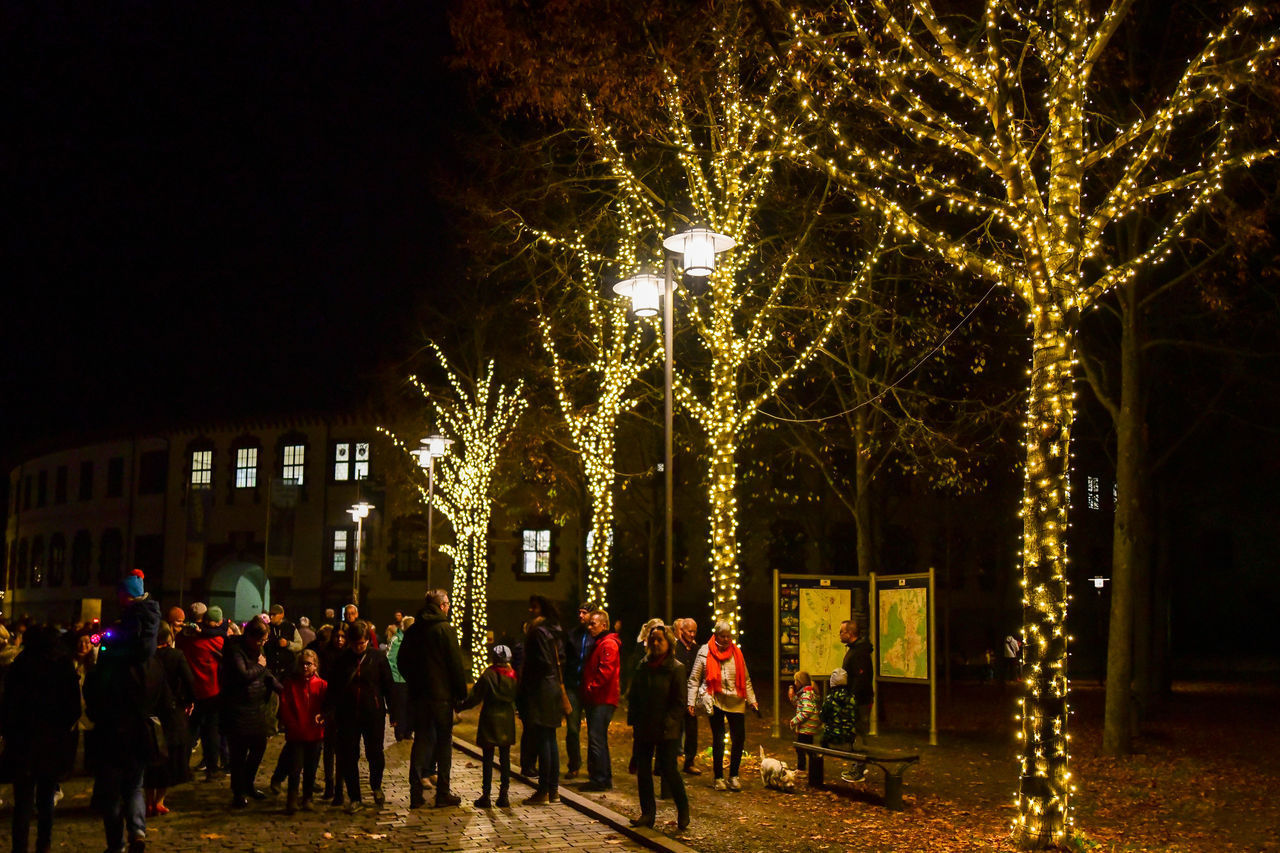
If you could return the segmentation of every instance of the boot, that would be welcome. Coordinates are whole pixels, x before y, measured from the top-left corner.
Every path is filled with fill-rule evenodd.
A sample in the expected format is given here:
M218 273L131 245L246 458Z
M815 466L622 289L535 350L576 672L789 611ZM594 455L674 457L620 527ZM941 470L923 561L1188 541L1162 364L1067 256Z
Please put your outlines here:
M499 808L510 808L510 802L508 796L508 787L504 785L500 788L496 802L496 806Z
M473 804L476 808L484 809L488 809L492 807L492 803L487 792L475 800Z
M678 811L678 828L681 832L687 829L691 821L691 815L688 807Z
M287 815L292 815L296 813L298 809L298 795L291 791L287 796L284 812Z
M312 798L309 796L304 796L301 800L299 807L302 812L310 812L314 811L314 807L312 803Z

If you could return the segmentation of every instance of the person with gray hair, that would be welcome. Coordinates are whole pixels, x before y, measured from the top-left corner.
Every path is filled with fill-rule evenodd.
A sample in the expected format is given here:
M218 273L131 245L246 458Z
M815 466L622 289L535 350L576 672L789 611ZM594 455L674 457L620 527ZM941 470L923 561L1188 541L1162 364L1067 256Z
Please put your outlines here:
M715 790L742 791L739 772L745 739L745 711L748 706L758 713L758 704L742 652L734 643L730 623L718 620L714 627L712 640L699 649L687 682L687 714L694 717L699 689L704 688L713 706L710 721L712 736ZM727 726L730 738L731 750L728 781L724 777L724 737Z

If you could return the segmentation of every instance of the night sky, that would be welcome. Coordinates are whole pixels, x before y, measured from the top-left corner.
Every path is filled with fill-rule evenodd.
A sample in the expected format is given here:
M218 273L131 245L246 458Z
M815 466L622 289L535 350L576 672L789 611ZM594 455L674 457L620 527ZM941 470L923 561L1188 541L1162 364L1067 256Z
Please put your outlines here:
M72 441L135 425L345 408L364 399L368 383L415 348L421 307L442 287L454 242L438 187L451 168L459 97L446 67L448 40L443 3L410 1L348 4L273 3L133 4L5 3L0 59L4 80L0 243L3 260L3 460L6 470L31 446L61 435Z

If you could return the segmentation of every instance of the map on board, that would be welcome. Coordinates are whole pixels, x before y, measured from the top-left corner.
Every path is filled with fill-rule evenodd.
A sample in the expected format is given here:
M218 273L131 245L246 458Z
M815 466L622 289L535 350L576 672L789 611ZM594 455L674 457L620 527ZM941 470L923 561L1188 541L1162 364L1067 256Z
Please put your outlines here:
M928 590L924 587L885 587L878 591L880 663L879 675L883 677L904 678L927 680L929 676L928 635Z
M800 669L807 671L813 678L824 678L841 665L846 650L839 636L841 622L851 617L851 591L847 589L825 588L808 588L799 590Z

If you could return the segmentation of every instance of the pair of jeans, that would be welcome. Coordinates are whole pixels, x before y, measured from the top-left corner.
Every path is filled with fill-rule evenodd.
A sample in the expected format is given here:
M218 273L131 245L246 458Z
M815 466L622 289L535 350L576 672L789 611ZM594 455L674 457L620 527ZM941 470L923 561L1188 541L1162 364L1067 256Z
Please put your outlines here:
M447 702L416 700L410 704L414 738L410 759L410 786L411 796L422 796L423 780L433 772L436 777L436 799L451 792L450 784L452 748L453 707Z
M797 748L796 752L797 760L797 769L803 771L807 769L807 754ZM794 739L794 743L812 745L814 742L814 734L797 734Z
M55 778L39 778L20 772L13 782L12 846L14 851L27 851L30 825L33 811L37 813L37 847L42 849L51 846L51 840L54 812L54 796L59 784Z
M362 799L359 777L359 763L360 743L362 739L369 768L369 783L372 790L381 790L385 761L383 742L385 734L385 716L380 715L375 719L339 718L334 721L337 728L337 759L340 783L345 785L347 797L354 802Z
M716 706L710 719L710 725L712 737L714 778L718 779L723 778L724 739L726 723L729 731L731 749L729 777L738 777L745 738L745 714L726 712Z
M103 762L95 777L93 803L102 811L107 850L122 850L125 846L127 829L129 840L146 838L145 803L143 788L145 765L141 759L135 756L113 756Z
M230 753L230 775L232 797L248 797L254 790L257 773L265 751L267 740L266 736L258 734L227 734Z
M223 755L219 723L220 709L220 697L216 695L205 699L195 701L191 716L190 729L194 736L198 734L203 750L202 755L207 773L213 773L226 762L221 761Z
M698 720L696 715L686 715L684 720L683 745L684 767L691 767L694 763L697 754L698 728Z
M653 773L656 758L657 770L662 780L665 792L674 800L680 817L688 816L689 803L683 779L679 771L680 740L678 738L657 742L636 740L634 746L640 807L642 815L649 817L656 815L656 801L654 792Z
M494 753L497 751L499 758L500 781L499 794L504 795L508 792L510 776L510 755L511 747L507 745L497 747L490 745L484 745L482 749L483 762L482 767L482 796L488 797L491 789Z
M312 799L315 791L315 780L322 747L322 741L287 741L282 752L288 756L288 795L291 799L297 797L300 781L303 801Z
M557 727L530 724L527 727L531 734L532 742L538 762L538 793L558 794L559 770L559 759L556 733Z
M569 697L571 711L566 717L566 730L565 739L567 770L571 773L576 773L581 767L580 728L583 722L585 706L582 701L577 687L566 685L566 691ZM590 751L588 751L588 775L590 779L592 771Z
M612 771L608 740L608 728L617 706L608 704L585 705L588 741L587 762L589 781L598 785L612 786Z

